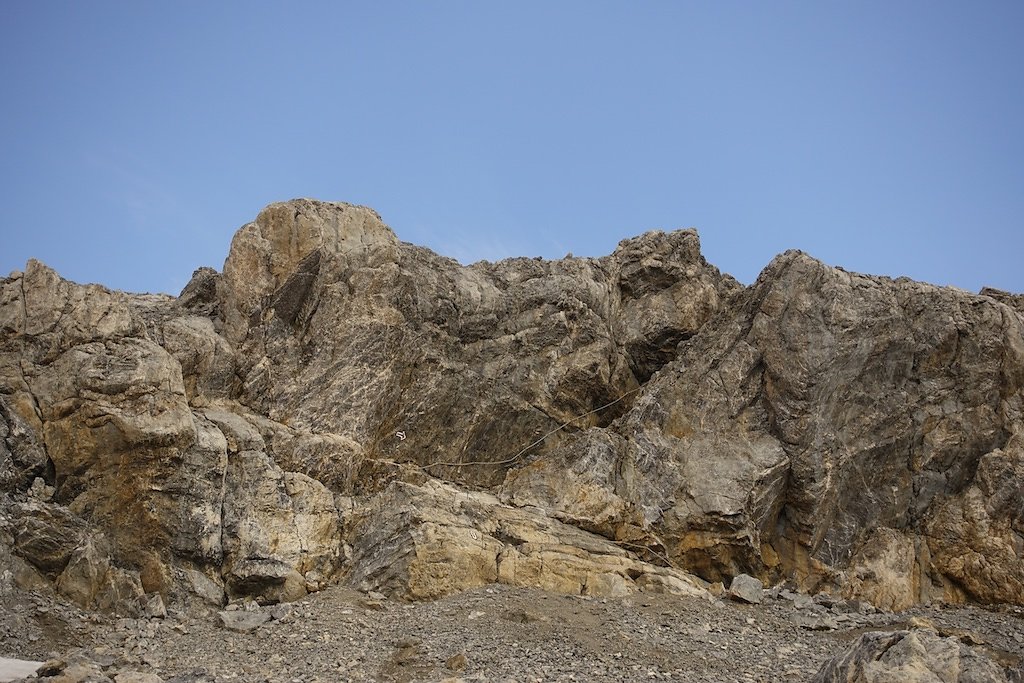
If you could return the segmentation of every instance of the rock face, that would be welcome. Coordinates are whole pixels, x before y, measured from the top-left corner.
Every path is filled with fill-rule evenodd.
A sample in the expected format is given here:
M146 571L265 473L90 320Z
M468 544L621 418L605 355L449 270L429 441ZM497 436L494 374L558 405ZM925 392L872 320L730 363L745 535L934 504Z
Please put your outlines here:
M881 683L891 681L910 683L968 683L1005 683L1011 680L1004 669L985 655L972 649L953 637L943 637L928 629L916 629L911 631L871 632L864 634L846 651L827 663L812 679L813 683Z
M48 586L87 607L133 611L159 597L165 602L288 601L336 580L410 599L430 598L492 582L595 595L692 591L745 574L765 582L789 579L805 590L827 589L893 609L932 600L1024 603L1024 441L1024 318L1017 296L989 289L977 296L915 282L850 274L793 251L777 257L747 289L703 260L695 231L651 232L625 241L607 258L521 259L465 266L399 240L371 209L299 199L268 207L236 234L222 273L200 268L180 296L134 295L68 282L37 261L0 283L0 550L17 560L21 585Z
M539 588L567 594L616 597L642 591L707 596L703 583L683 572L641 561L619 545L556 520L535 509L504 506L491 494L461 491L452 486L432 480L421 486L395 481L365 509L352 516L349 537L353 539L353 572L349 580L357 587L412 599L429 599L494 583Z

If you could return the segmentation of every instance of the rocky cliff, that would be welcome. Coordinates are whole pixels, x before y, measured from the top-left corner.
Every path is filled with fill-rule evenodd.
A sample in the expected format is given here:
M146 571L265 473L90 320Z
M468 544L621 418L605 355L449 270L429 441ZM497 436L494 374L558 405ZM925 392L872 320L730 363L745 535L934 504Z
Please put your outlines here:
M222 272L200 268L179 296L137 295L70 283L38 261L0 281L0 545L6 584L55 590L88 608L132 611L167 602L216 605L248 595L263 603L292 600L335 581L408 599L432 598L495 582L576 594L619 595L640 591L699 595L741 573L897 609L932 600L1024 603L1024 313L1018 297L991 289L979 295L910 281L851 274L794 251L780 255L746 289L703 260L695 231L653 232L622 242L611 256L550 261L523 258L466 266L399 240L371 209L298 199L269 206L236 234Z

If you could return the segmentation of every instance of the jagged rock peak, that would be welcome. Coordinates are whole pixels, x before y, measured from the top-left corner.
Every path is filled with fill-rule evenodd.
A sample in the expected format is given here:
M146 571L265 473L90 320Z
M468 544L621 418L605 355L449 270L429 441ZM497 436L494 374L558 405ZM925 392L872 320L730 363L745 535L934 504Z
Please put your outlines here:
M397 238L372 209L343 203L330 203L307 199L297 199L268 205L260 212L255 220L239 229L233 238L223 271L234 304L242 312L249 313L262 298L278 289L290 276L304 272L300 267L304 264L307 270L318 267L320 257L326 254L337 255L362 251L380 245L394 246L398 244Z

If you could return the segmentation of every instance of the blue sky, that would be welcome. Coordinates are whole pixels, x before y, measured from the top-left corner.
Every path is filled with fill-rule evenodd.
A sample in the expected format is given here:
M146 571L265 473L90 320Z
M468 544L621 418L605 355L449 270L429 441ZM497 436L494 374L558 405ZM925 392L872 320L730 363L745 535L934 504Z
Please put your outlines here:
M233 233L269 202L303 196L365 204L376 208L400 237L465 261L516 256L606 255L623 238L654 228L697 227L707 259L748 284L776 253L794 247L849 270L909 277L976 290L983 284L1024 291L1024 2L601 2L192 2L12 1L0 3L0 73L2 77L0 196L0 273L22 268L28 257L39 258L72 279L132 290L177 292L200 264L221 267Z

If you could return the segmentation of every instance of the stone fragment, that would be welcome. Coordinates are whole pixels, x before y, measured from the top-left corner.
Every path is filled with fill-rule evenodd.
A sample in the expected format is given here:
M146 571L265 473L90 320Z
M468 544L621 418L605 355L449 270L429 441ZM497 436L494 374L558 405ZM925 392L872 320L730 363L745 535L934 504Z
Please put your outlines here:
M465 653L461 652L448 658L445 663L446 668L454 672L460 672L466 669L468 665L468 659Z
M795 624L804 629L816 631L829 631L839 629L839 624L838 619L826 614L802 612L798 612L793 614L791 618Z
M167 611L162 597L159 593L155 593L145 597L143 605L143 614L149 618L157 618L162 619L167 617Z
M288 619L292 616L294 609L291 604L277 604L271 608L270 613L272 618L277 621L284 621Z
M217 614L223 627L229 630L242 633L247 633L255 630L264 624L271 620L271 614L266 612L258 611L251 611L238 610L234 611L222 611Z
M761 581L755 578L745 574L739 574L732 579L727 594L731 599L752 604L761 604L763 597L763 585Z
M155 674L146 672L121 672L114 676L114 683L164 683L164 679Z

